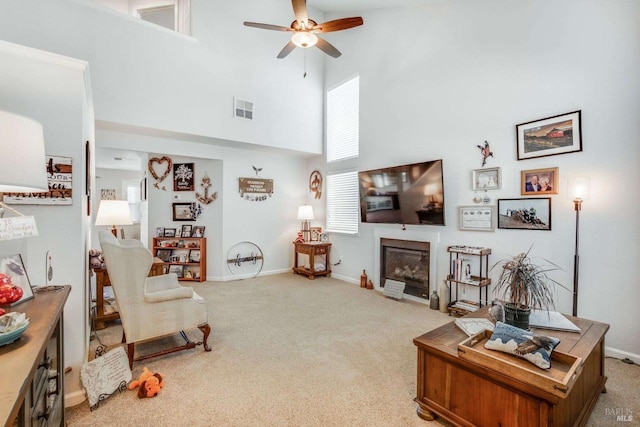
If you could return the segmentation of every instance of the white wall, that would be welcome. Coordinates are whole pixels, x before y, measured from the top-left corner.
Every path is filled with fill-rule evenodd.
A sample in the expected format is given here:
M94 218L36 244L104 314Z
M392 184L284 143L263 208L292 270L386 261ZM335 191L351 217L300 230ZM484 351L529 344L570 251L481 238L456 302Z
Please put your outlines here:
M276 55L288 41L288 33L251 28L241 25L244 20L287 25L293 20L291 6L276 0L253 0L241 2L214 2L203 0L192 0L192 38L93 4L87 0L23 0L19 2L3 2L0 8L0 39L70 56L88 61L91 67L96 118L100 120L196 135L317 154L322 152L322 63L324 54L317 49L309 49L306 55L307 78L303 78L305 59L303 49L297 49L284 60L276 60ZM254 121L234 119L233 114L233 96L255 102Z
M212 183L210 191L219 193L216 201L204 207L202 216L194 223L206 226L205 233L207 240L207 275L209 280L231 280L235 278L228 270L226 260L229 249L241 240L255 242L265 254L263 273L274 273L288 270L292 266L293 248L291 244L300 225L296 218L298 205L304 204L308 178L304 158L287 153L272 153L237 149L190 141L186 136L181 140L179 136L164 137L155 135L142 135L103 129L97 129L96 139L118 150L133 146L156 157L169 156L174 163L185 162L194 162L196 171L196 189L200 191L200 184L203 172L207 171ZM148 219L149 241L155 233L156 227L181 226L184 222L173 222L171 209L174 194L182 198L175 202L186 202L195 201L194 192L172 192L172 174L159 185L166 187L166 191L152 187L154 180L148 175ZM238 178L256 176L252 166L263 168L258 177L274 179L274 195L263 202L252 202L239 197Z
M32 286L45 286L45 254L51 252L54 271L50 284L70 284L72 289L65 307L65 365L74 368L66 377L66 390L67 402L79 403L83 398L79 377L80 367L86 359L87 321L88 317L86 283L88 273L86 250L88 216L86 214L84 142L91 136L91 129L85 123L92 123L89 95L85 90L85 70L86 64L13 45L0 41L0 109L28 116L40 122L44 129L45 150L47 154L72 158L73 173L72 186L73 204L68 206L22 205L15 207L25 215L34 215L40 236L26 239L22 242L0 242L0 253L11 254L18 250L22 253Z
M344 52L340 62L327 61L326 87L359 72L361 85L361 153L352 166L359 170L443 158L447 227L410 226L405 234L428 227L441 232L437 287L447 274L447 244L466 244L492 247L491 263L534 246L532 253L555 262L564 270L553 277L572 288L575 214L567 186L568 177L585 174L591 177L591 198L583 203L580 221L580 258L581 262L578 315L612 325L607 335L608 351L622 357L631 356L640 361L640 326L633 319L640 299L640 289L632 278L639 276L640 224L635 217L639 207L638 192L631 190L640 177L639 121L640 68L639 35L640 2L625 0L611 2L566 0L560 1L448 0L415 9L374 11L363 14L365 23L357 39L338 33L335 44ZM477 145L488 139L495 157L488 159L486 167L502 167L503 189L489 192L493 205L498 198L519 198L520 194L520 170L559 167L560 181L559 195L552 195L552 231L497 230L493 233L457 231L456 206L472 204L471 173L482 165ZM521 161L516 160L515 124L582 109L583 152ZM356 279L364 268L373 269L374 230L383 229L399 230L399 226L361 225L359 237L332 236L335 254L344 258L343 264L334 268L335 274ZM555 303L560 311L571 313L572 294L559 289ZM326 165L317 160L308 168L341 169L346 165ZM361 49L364 40L376 49Z

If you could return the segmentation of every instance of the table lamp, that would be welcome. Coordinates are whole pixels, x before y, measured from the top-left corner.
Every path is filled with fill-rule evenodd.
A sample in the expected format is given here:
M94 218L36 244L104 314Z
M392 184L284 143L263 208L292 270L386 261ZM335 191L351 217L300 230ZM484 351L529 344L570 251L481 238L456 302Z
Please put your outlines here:
M306 241L310 241L310 220L314 220L314 216L312 206L308 205L298 207L298 212L297 219L302 221L301 230Z
M129 225L133 224L129 205L127 200L101 200L100 203L97 214L95 224L97 226L111 225L112 227L111 231L117 239L117 225Z
M2 147L2 157L4 161L0 171L0 192L30 193L48 191L44 142L42 125L34 120L20 115L0 110L0 143ZM34 217L25 217L16 210L0 202L0 218L4 213L4 208L20 216L12 219L14 232L3 235L0 238L2 240L38 235Z

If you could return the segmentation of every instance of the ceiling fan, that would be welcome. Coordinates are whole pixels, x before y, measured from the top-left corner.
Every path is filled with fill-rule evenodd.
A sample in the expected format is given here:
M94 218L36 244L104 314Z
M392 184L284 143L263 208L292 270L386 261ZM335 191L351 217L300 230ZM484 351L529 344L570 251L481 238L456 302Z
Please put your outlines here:
M353 17L337 19L320 24L308 17L306 0L292 0L292 4L296 20L291 23L290 27L251 22L244 22L245 26L278 31L286 31L293 32L291 39L280 52L276 58L283 59L297 47L306 48L316 46L325 53L335 58L340 56L342 53L331 44L325 40L317 36L316 34L343 30L362 25L364 20L360 17Z

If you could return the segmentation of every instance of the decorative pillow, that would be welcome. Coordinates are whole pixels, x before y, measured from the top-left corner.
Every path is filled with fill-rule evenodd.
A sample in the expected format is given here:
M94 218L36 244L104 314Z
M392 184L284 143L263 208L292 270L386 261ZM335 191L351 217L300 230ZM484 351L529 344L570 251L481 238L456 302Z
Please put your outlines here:
M560 342L558 338L546 336L536 335L529 331L498 321L495 327L491 338L485 344L485 348L499 351L520 357L530 362L543 369L549 369L551 365L550 359L552 351Z

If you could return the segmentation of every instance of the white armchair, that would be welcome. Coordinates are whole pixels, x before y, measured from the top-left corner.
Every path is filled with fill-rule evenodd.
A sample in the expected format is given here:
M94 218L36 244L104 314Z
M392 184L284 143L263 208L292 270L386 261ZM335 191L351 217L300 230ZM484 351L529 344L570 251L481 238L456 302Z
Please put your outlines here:
M180 285L175 274L170 274L148 277L153 260L152 253L137 240L117 240L110 231L100 231L99 236L109 277L118 306L123 329L123 343L127 342L127 349L130 368L134 362L177 351L193 348L197 345L203 344L205 351L212 351L207 342L211 327L207 324L207 307L205 301L190 287L184 287ZM135 358L135 344L140 342L158 338L179 333L187 340L184 345ZM196 343L189 341L183 331L198 327L204 334L203 341Z

